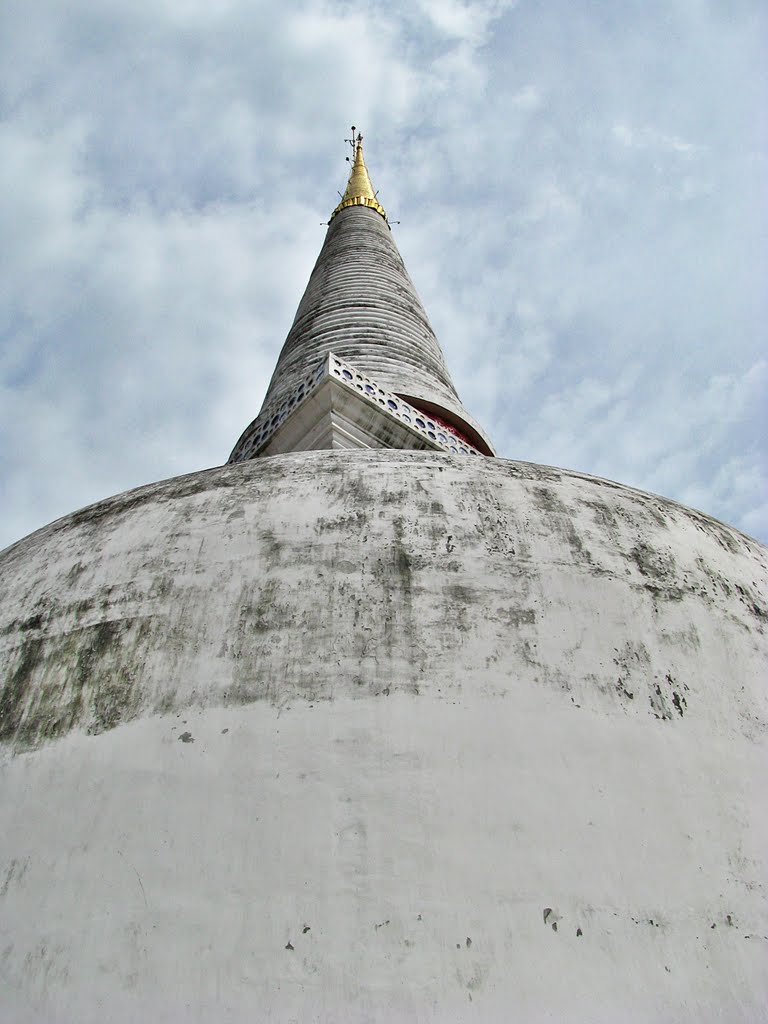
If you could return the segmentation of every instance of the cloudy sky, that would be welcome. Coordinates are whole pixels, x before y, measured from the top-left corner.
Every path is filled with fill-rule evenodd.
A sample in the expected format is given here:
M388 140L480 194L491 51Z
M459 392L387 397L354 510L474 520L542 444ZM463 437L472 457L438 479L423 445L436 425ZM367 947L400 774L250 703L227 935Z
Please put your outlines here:
M221 464L258 408L347 173L344 142L351 122L363 128L370 174L391 217L398 244L435 328L464 402L491 434L501 455L586 471L676 498L767 540L768 524L765 465L768 295L767 5L761 0L190 0L2 0L0 10L0 546L82 505L142 483Z

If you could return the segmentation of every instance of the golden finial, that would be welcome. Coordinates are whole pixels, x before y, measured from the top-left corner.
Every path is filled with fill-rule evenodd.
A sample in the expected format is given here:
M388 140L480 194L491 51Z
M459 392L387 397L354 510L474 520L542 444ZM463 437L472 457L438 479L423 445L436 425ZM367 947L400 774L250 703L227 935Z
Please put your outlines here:
M349 206L358 205L366 206L374 210L387 220L386 213L384 209L379 203L369 177L363 156L362 135L352 125L352 137L347 142L352 146L353 158L347 157L347 161L352 163L352 168L346 189L341 201L332 214L330 220L343 209Z

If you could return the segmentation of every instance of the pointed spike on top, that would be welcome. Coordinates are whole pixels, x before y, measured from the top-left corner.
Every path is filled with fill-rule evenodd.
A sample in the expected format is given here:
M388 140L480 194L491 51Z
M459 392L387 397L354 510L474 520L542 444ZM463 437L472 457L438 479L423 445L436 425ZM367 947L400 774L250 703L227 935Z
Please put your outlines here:
M378 201L377 195L372 186L363 155L363 138L361 133L357 131L356 127L352 125L352 137L353 157L352 167L348 183L341 202L336 208L331 216L330 221L343 209L349 206L366 206L374 210L387 220L386 213L384 209Z

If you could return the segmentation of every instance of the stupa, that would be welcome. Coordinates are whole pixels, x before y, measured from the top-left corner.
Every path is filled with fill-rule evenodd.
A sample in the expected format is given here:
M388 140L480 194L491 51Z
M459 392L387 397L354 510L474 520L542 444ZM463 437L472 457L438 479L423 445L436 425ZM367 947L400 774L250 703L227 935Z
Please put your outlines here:
M581 473L499 458L484 430L463 406L367 172L360 136L353 135L352 170L259 413L235 445L227 465L131 490L56 521L0 553L0 1021L325 1022L753 1022L768 1018L766 867L766 548L737 530L669 500Z

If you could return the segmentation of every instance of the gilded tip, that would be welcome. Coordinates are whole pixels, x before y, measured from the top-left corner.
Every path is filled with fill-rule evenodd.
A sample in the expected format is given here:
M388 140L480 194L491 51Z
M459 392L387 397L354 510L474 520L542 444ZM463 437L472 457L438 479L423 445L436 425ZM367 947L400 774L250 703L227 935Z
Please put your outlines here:
M368 173L363 154L363 135L352 125L352 138L345 141L352 147L353 156L346 159L352 163L349 180L341 201L331 215L330 221L343 209L349 206L366 206L378 213L387 221L386 213L383 207L379 204Z

